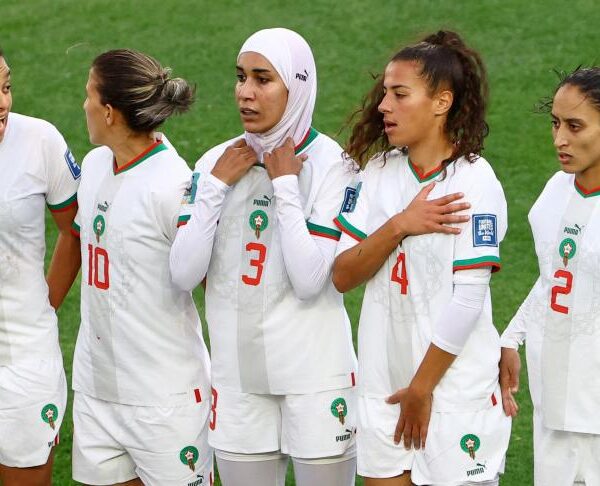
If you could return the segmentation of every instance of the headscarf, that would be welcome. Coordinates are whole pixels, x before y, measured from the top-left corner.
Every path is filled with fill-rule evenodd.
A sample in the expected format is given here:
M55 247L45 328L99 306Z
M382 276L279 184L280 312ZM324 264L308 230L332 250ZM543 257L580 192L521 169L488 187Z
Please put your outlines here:
M292 137L295 146L299 146L311 127L317 89L316 68L313 55L309 45L300 35L293 31L283 28L273 28L258 31L249 37L241 48L238 57L244 52L255 52L265 57L273 66L283 81L288 91L288 98L286 108L281 119L275 126L265 133L245 133L246 142L255 150L260 161L264 152L270 152L284 142L287 137Z

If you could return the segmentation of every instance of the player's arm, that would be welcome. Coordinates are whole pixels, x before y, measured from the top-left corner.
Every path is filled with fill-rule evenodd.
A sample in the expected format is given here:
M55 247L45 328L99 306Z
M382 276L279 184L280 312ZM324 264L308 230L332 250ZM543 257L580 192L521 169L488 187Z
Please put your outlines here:
M192 193L189 197L193 199L183 207L177 226L179 227L170 252L170 270L173 283L182 290L191 291L203 281L206 275L210 261L217 225L225 198L232 186L240 180L256 160L256 154L242 139L226 149L213 168L211 173L205 174L201 173L195 189L193 185L197 183L192 179ZM196 166L202 168L202 158Z
M456 223L468 222L469 216L452 214L470 208L469 203L464 202L458 203L454 202L464 197L462 193L451 194L432 200L427 200L428 195L433 189L435 183L431 183L422 189L404 211L395 215L377 230L367 237L363 234L352 234L353 239L364 237L359 243L342 252L336 257L333 267L333 283L339 292L346 292L358 286L372 277L379 269L394 250L406 236L423 234L435 232L449 234L459 234L461 229L446 225ZM354 233L351 229L345 233Z
M81 263L80 240L71 232L71 226L77 212L77 205L74 204L61 211L51 211L52 216L57 226L59 232L53 255L48 270L46 278L49 289L49 299L50 303L54 309L58 309L62 303L78 273Z

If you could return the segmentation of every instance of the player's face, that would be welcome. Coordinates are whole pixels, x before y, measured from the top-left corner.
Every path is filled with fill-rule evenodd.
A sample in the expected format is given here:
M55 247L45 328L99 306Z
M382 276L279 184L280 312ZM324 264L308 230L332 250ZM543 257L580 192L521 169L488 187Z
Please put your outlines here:
M584 94L575 86L567 84L561 87L555 95L552 107L552 131L555 147L558 153L558 157L562 170L568 173L574 173L582 175L587 174L594 175L593 180L600 181L600 112Z
M10 76L10 70L4 58L0 56L0 143L3 140L8 120L8 116L11 109L12 103L11 85Z
M384 76L384 96L378 108L379 112L383 114L386 135L390 144L399 147L410 147L418 144L427 138L435 124L435 115L436 99L430 95L429 87L420 74L422 68L418 62L410 61L393 61L387 65Z
M86 115L86 119L90 142L93 144L100 145L104 144L104 136L106 129L106 119L107 107L101 103L100 95L97 89L97 80L92 68L90 70L88 80L86 86L86 98L83 107Z
M252 52L245 52L239 57L237 67L237 81L235 91L236 99L240 113L241 120L245 130L252 133L264 133L271 129L281 120L286 108L288 96L288 91L283 81L271 63L262 55Z

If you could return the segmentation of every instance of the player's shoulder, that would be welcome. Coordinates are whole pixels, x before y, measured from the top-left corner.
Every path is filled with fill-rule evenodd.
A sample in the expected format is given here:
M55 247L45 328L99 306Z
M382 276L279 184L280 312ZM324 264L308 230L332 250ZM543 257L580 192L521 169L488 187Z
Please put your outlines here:
M377 154L370 159L361 171L361 176L366 182L373 179L377 179L381 177L386 177L388 174L397 172L399 167L408 163L408 156L400 149L396 148L388 152Z
M543 193L550 192L563 191L568 189L572 187L574 183L574 174L569 174L561 170L553 174L551 178L547 182L543 191Z
M56 127L51 123L43 119L17 113L11 112L9 116L9 122L19 131L21 135L26 136L30 141L52 138L57 138L62 140L62 136Z
M454 162L454 167L457 173L464 174L464 177L476 178L480 177L487 178L494 180L497 180L495 172L491 164L481 155L473 155L468 158L463 156ZM449 167L449 171L453 168Z
M244 134L238 136L221 143L213 147L204 153L197 161L195 165L194 171L198 172L201 171L206 172L210 172L216 163L218 159L228 147L232 145L236 142L244 137Z

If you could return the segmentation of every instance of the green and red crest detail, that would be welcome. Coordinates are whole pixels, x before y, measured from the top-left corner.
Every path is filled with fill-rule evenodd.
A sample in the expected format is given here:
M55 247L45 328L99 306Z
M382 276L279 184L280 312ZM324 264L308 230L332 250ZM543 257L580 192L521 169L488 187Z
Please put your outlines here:
M471 434L466 434L461 438L460 443L461 449L465 452L469 454L472 459L475 459L475 452L480 448L481 442L478 436Z
M195 465L199 458L199 452L197 448L193 446L185 446L180 452L180 460L183 464L188 466L193 471L195 471Z
M55 423L59 416L57 407L54 403L49 403L44 406L41 411L41 417L43 421L49 424L52 429L55 429Z
M93 222L93 231L96 236L97 241L99 242L100 236L104 233L106 228L106 224L105 220L103 216L99 214L95 218Z
M347 404L344 398L339 397L334 400L331 404L330 410L333 416L339 419L341 424L343 425L345 421L345 418L348 412Z
M260 233L265 230L268 226L269 220L267 215L265 211L259 210L254 210L250 215L249 219L249 223L250 227L254 230L257 238L260 238Z

